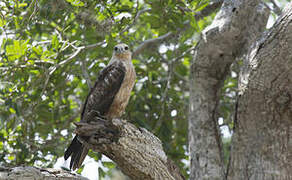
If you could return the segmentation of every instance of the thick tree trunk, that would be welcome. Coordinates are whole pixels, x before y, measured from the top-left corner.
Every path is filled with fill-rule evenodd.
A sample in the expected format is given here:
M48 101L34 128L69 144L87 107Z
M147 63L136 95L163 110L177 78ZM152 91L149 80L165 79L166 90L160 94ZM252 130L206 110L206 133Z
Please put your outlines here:
M223 152L221 138L218 126L218 106L220 98L220 91L225 79L229 72L230 66L238 57L247 52L248 47L265 28L268 15L267 9L261 4L259 0L225 0L221 9L217 14L212 24L203 31L201 39L196 47L194 59L191 69L191 85L189 113L189 146L191 163L190 172L190 179L195 180L208 179L212 180L219 179L226 179L226 172L223 161Z
M232 146L231 161L228 179L233 180L270 180L275 179L280 180L284 180L292 179L292 82L292 3L290 3L282 15L271 30L266 33L251 49L249 54L245 60L243 69L241 73L239 86L240 94L238 102L235 127L235 131L233 135Z

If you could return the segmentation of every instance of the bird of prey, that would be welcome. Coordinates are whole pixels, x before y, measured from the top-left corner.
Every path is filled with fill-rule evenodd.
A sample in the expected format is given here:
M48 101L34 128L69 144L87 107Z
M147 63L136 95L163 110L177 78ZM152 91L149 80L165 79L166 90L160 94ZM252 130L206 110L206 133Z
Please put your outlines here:
M113 55L108 65L103 69L100 72L94 86L91 90L87 97L82 109L80 122L88 123L90 120L90 112L98 112L99 114L107 119L120 118L128 103L130 96L132 90L135 82L136 76L135 70L131 58L131 52L127 44L119 44L114 47ZM83 145L78 139L78 135L76 135L69 146L65 152L64 157L66 161L71 155L70 169L74 170L80 167L86 156L89 150L88 148Z

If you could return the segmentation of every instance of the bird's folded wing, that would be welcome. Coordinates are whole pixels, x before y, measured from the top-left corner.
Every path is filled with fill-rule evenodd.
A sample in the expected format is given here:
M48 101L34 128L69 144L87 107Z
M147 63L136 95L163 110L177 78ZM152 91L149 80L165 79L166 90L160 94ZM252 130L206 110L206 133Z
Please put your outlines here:
M102 116L104 116L108 111L113 101L116 94L119 90L124 79L126 73L126 69L122 62L118 61L116 61L109 65L100 72L96 82L94 86L91 90L87 97L82 109L81 118L81 122L88 122L89 119L87 117L92 111L97 112Z

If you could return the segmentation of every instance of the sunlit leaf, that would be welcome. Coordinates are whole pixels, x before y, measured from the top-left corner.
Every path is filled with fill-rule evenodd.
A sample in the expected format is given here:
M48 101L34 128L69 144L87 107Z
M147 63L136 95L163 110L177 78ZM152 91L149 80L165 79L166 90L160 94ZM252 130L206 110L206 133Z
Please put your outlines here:
M70 3L74 6L80 7L78 6L84 6L84 3L80 0L65 0Z

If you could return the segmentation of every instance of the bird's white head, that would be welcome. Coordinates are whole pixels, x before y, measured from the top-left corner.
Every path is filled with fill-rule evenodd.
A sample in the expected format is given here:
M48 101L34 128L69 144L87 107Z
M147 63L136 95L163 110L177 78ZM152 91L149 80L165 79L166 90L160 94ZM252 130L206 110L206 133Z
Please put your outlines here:
M123 43L119 44L114 47L114 50L113 55L120 59L121 60L131 60L131 56L132 54L130 50L128 45Z

